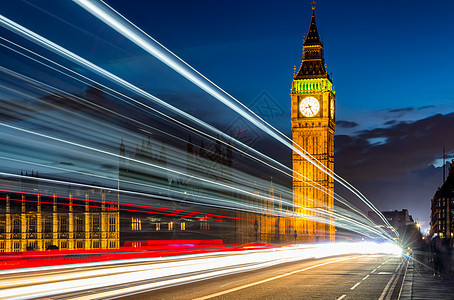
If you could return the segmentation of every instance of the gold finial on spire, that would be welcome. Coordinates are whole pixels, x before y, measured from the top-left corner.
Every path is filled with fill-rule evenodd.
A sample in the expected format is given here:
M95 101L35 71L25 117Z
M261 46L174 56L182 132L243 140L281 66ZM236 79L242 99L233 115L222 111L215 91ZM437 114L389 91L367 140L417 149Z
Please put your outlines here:
M315 6L316 2L315 0L312 0L312 10L315 10Z

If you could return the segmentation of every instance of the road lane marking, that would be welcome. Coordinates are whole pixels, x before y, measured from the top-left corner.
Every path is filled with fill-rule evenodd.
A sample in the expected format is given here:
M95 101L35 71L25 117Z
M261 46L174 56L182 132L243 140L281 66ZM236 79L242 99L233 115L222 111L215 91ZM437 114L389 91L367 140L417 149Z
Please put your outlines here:
M370 275L370 274L366 276L361 280L366 280Z
M377 269L373 269L375 270L371 271L371 274L375 272Z
M394 274L390 279L384 289L382 293L379 298L379 300L381 300L385 299L386 294L392 281L394 281L394 280L396 276L396 274Z
M346 297L346 294L343 295L336 299L337 300L341 300Z
M400 274L401 276L402 270L404 268L400 268L398 273L390 288L389 289L388 294L386 298L386 300L390 300L394 291L399 280Z
M194 299L192 300L203 300L212 298L237 291L243 289L264 283L291 275L301 272L303 272L311 269L329 264L357 258L361 256L356 256L354 257L346 258L327 262L298 270L276 276L263 280L248 284L227 290L212 294Z
M389 300L392 295L392 293L397 283L398 277L397 275L401 275L400 274L402 270L402 260L396 268L393 275L388 282L379 298L379 300L383 300L384 299Z
M350 290L354 290L357 286L359 286L361 282L356 283L352 288L351 286Z
M403 276L402 283L402 285L401 285L397 299L400 299L401 297L401 296L403 289L407 274L408 266L409 264L407 263L405 267L405 272ZM412 285L411 284L410 286L410 290L412 289ZM412 284L412 282L410 283Z

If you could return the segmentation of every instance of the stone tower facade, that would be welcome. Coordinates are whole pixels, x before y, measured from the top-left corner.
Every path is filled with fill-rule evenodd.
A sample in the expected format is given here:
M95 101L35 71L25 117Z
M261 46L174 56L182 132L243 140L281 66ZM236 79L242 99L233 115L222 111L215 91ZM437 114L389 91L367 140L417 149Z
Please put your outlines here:
M294 176L293 183L293 200L295 212L301 214L295 224L298 241L312 242L317 241L334 241L335 235L334 220L332 214L334 206L334 179L326 174L334 171L335 96L332 81L326 70L324 59L323 45L317 30L315 19L315 6L313 6L312 17L309 31L303 45L303 55L301 67L293 79L291 93L291 117L293 142L298 145L319 162L320 169L294 151L292 159Z

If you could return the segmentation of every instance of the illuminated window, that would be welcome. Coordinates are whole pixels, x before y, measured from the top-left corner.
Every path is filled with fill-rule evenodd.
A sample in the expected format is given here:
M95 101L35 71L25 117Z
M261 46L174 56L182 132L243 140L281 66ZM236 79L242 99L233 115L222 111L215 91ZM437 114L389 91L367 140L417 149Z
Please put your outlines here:
M6 231L6 215L0 215L0 233L5 233ZM0 249L4 249L4 247L0 247Z
M210 228L208 221L205 219L201 219L200 222L200 229L203 230L209 230Z
M168 226L168 230L173 230L174 226L174 223L173 222L169 222Z
M99 232L100 230L100 215L98 214L93 214L92 217L92 222L91 227L92 225L91 231L94 232ZM97 246L96 248L98 248Z
M27 250L37 250L37 242L35 241L29 241L27 244Z
M59 218L59 232L68 232L68 217L65 215L60 215Z
M42 224L43 222L43 232L48 233L52 232L53 230L53 221L52 216L45 216L43 219Z
M156 229L157 231L161 230L161 224L160 223L156 223Z
M60 248L63 249L67 249L68 247L68 245L66 241L62 241L60 245Z
M27 215L27 228L28 232L33 233L37 232L36 231L36 216L34 215Z
M183 232L185 229L185 223L184 222L180 224L180 227Z
M13 223L12 221L13 227L13 233L20 233L21 231L21 221L20 216L14 216L13 219Z
M18 241L15 241L13 244L13 251L20 251L21 245L22 244Z
M82 216L78 216L75 218L76 222L76 232L84 232L85 230L85 220L83 214ZM76 247L79 248L81 247Z
M141 230L141 219L132 217L131 225L131 229L134 230Z
M110 217L109 215L109 232L115 232L116 230L116 219L115 215L111 215Z

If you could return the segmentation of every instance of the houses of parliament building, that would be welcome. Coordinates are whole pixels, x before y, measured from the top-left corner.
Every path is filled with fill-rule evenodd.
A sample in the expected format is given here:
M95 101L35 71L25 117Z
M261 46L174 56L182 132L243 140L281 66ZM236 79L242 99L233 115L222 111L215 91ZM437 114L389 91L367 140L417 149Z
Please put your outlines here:
M41 180L33 174L29 176L25 174L19 178L1 178L0 201L0 252L7 252L31 250L114 248L119 247L119 212L118 195L97 189L65 189L64 193L59 193L57 188L44 184L47 180Z

